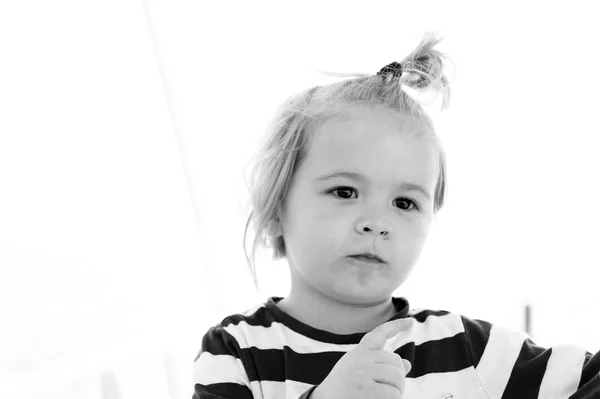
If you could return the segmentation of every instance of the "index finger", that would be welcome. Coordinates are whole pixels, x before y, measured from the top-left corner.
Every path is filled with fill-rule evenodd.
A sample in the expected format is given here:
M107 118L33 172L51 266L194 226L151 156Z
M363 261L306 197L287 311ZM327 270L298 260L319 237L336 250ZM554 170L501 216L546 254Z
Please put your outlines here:
M391 338L403 331L408 331L414 323L413 318L403 318L395 320L383 324L363 336L359 344L362 347L369 350L381 350L385 345L387 339Z

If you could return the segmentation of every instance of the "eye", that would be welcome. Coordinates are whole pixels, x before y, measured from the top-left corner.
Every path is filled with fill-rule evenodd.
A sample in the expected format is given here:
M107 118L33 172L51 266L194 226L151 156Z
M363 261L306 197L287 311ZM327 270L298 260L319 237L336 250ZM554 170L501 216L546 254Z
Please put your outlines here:
M350 187L338 187L333 189L328 193L337 192L347 193L351 192L355 192L357 191ZM341 198L348 199L346 198L349 198L344 195L342 195Z
M352 193L356 193L356 191L353 187L341 186L341 187L337 187L327 192L331 194L336 192L342 195L337 195L335 196L344 199L351 199ZM398 203L402 203L406 205L398 206L404 210L410 210L411 203L415 209L419 209L416 203L412 200L408 198L403 197L399 197L395 200L397 204Z
M416 203L412 200L407 198L401 198L403 197L397 199L397 201L398 203L403 202L409 204L408 206L410 209L410 204L413 204L414 208L418 210L419 209Z

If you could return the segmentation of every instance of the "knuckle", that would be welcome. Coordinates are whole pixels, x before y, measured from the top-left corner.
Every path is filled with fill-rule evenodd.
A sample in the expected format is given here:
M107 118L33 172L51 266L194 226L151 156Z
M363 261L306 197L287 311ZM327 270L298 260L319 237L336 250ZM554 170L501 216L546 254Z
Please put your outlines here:
M381 351L381 352L377 354L379 361L386 363L392 364L402 369L405 365L404 361L399 354L393 352Z
M375 396L376 398L395 399L400 399L402 396L401 392L396 388L388 385L384 385L380 384L376 389Z

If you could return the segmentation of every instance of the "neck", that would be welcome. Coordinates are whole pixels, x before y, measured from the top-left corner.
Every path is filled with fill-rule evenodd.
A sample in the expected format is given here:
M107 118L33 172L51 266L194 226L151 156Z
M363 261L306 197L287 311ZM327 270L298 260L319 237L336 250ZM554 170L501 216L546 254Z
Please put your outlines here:
M278 302L278 307L296 319L314 328L337 334L348 334L368 332L387 321L397 313L391 297L373 303L356 305L338 301L317 291L300 294L292 288L290 295Z

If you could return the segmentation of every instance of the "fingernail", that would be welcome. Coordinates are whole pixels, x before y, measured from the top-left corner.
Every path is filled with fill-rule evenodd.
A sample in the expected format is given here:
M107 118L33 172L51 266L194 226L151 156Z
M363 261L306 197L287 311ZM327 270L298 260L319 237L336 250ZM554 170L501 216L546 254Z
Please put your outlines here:
M402 359L406 372L407 376L412 368L412 366L411 362L405 359Z

